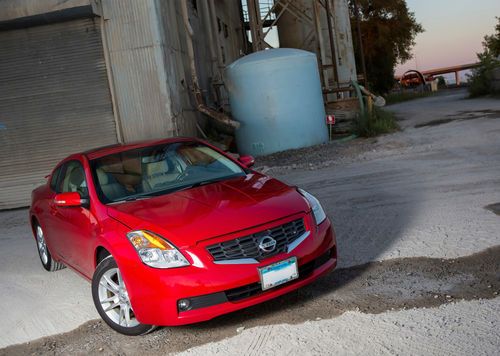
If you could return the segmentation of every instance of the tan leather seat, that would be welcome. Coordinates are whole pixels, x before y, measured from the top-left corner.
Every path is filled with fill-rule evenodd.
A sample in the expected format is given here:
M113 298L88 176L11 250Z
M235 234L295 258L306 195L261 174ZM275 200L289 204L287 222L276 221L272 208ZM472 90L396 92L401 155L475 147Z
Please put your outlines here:
M126 195L126 189L120 183L112 181L112 177L102 169L98 168L96 171L99 185L102 191L106 198L112 201L122 197Z
M144 164L145 170L145 186L147 186L152 190L167 186L169 182L173 182L178 178L179 174L175 168L168 164L166 160L160 160L160 161L148 163Z
M68 187L68 191L73 192L77 192L79 193L81 197L86 197L88 196L88 192L84 174L83 168L79 166L75 166L72 170L69 175Z

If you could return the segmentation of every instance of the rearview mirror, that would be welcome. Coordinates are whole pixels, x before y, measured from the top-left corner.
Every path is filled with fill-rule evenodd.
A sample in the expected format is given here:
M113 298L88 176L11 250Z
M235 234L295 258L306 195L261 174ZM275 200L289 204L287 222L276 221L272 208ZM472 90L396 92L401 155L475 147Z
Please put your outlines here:
M255 159L253 156L249 155L243 155L238 158L238 161L245 166L249 168L253 166L255 163Z
M89 203L87 199L82 199L79 193L75 192L67 192L65 193L61 193L56 195L54 199L54 202L56 206L63 207L76 207L83 206Z

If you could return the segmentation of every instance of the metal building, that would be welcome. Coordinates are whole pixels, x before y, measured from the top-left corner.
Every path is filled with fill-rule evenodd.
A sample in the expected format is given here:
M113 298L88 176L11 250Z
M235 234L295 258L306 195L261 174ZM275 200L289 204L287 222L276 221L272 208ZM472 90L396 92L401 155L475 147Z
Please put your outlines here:
M349 88L344 87L356 76L347 0L259 0L191 0L0 0L0 209L29 206L31 192L58 161L71 153L103 145L169 136L202 134L207 120L211 118L220 125L237 128L239 123L232 120L223 75L225 66L246 54L269 47L265 35L271 29L276 30L285 46L309 50L316 53L324 92L325 106L342 105L338 99L349 98Z
M218 119L226 119L220 109L227 105L221 85L220 68L239 57L246 45L241 20L241 3L229 0L186 1L132 0L2 0L0 7L0 209L12 208L29 205L31 190L42 182L56 162L71 153L107 144L178 135L195 135L206 114L213 115ZM189 50L190 43L196 55L196 78L191 74ZM186 12L193 36L186 42L186 23L182 17ZM197 84L199 95L192 96L194 80Z

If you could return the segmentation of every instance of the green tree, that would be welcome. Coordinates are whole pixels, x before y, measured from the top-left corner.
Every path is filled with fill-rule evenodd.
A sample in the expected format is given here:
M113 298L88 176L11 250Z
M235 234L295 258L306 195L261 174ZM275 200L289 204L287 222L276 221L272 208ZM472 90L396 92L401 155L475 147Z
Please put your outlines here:
M444 76L440 75L442 76L435 77L438 79L438 87L441 88L445 88L447 86L446 81L444 77Z
M496 17L496 18L498 22L495 28L496 32L496 33L490 36L488 36L488 35L484 37L483 47L485 47L492 55L492 56L496 57L500 56L500 17Z
M495 70L500 67L500 62L498 59L500 55L500 18L497 16L498 23L495 28L496 33L492 35L484 37L483 46L483 52L477 54L480 63L479 67L472 70L472 74L468 76L469 82L469 93L471 97L483 96L484 95L493 94L496 90L493 86L493 78Z
M392 88L394 81L394 71L397 63L403 63L412 58L412 49L415 44L415 37L425 29L418 23L413 12L410 12L405 0L350 0L351 19L353 32L353 36L357 53L360 53L357 29L357 16L359 17L361 34L366 65L368 81L372 90L379 93L386 93ZM361 68L360 62L357 68ZM356 61L360 61L359 56ZM357 15L355 10L357 7Z

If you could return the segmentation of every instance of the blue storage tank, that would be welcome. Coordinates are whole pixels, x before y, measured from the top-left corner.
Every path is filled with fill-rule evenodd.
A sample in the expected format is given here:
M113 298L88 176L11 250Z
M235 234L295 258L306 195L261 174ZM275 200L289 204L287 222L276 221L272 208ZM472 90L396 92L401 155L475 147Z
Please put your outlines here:
M302 50L281 48L262 51L245 56L229 65L226 70L226 82L232 114L241 124L240 128L236 130L236 140L240 153L258 156L295 148L310 146L327 142L328 134L325 122L325 113L317 62L315 54Z

